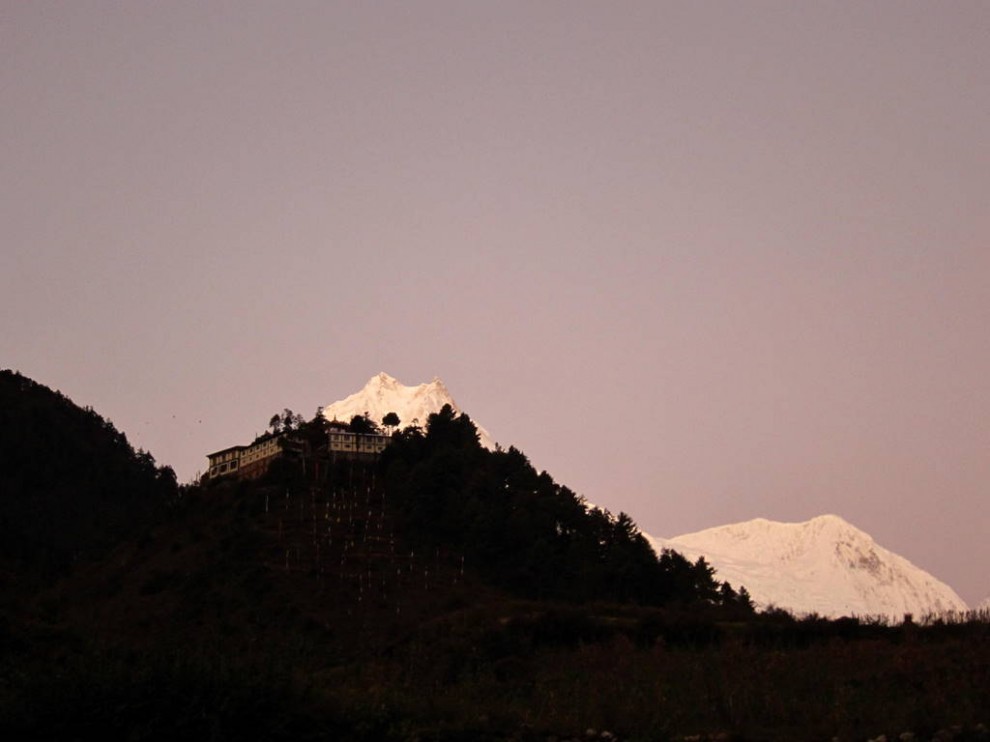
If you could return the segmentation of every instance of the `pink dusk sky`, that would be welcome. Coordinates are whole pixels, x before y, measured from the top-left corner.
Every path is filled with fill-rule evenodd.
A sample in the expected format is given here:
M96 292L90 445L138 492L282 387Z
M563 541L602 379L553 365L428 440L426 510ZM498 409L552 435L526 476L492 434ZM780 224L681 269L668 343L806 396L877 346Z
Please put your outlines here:
M613 512L626 511L650 534L668 536L755 517L794 521L835 512L955 588L971 604L990 592L990 2L19 2L0 1L0 226L0 362L95 408L187 482L203 468L207 451L250 440L284 406L309 416L384 370L410 385L441 376L460 405L504 445L515 445L559 481Z

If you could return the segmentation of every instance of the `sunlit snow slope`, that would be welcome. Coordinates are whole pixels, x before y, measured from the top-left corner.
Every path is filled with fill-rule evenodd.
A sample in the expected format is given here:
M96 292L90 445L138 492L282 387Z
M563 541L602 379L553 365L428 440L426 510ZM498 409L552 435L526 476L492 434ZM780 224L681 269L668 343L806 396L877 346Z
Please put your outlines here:
M967 606L951 588L900 556L876 544L870 536L835 515L823 515L802 523L784 523L761 519L713 528L668 539L648 537L656 550L670 548L693 560L702 555L716 569L718 578L729 581L734 587L745 586L759 607L773 605L800 614L815 612L826 617L884 615L896 621L909 612L917 618L932 613L966 610Z
M367 414L373 422L380 424L384 415L394 411L400 419L402 427L417 423L425 427L429 415L440 411L448 403L457 414L462 412L440 379L414 386L407 386L383 372L371 378L361 390L322 409L322 414L329 420L350 421L353 416ZM489 434L472 420L478 428L481 445L493 450L495 445Z

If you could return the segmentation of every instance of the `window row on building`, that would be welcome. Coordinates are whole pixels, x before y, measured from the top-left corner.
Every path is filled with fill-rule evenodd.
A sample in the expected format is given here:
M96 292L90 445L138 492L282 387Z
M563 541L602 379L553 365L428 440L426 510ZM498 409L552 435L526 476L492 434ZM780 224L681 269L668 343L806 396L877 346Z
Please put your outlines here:
M209 464L207 478L213 478L233 474L245 477L258 476L266 470L272 459L282 451L285 444L286 433L266 435L248 446L233 446L207 455ZM375 458L386 448L390 440L388 436L377 434L360 434L333 427L328 434L327 449L332 457L363 459Z
M235 446L227 448L207 456L209 462L208 477L212 478L246 470L257 470L261 468L266 468L270 460L281 451L281 440L283 436L273 434L259 439L248 446Z
M360 434L333 428L329 434L328 449L331 454L362 454L376 456L386 448L390 439L386 436L378 434Z

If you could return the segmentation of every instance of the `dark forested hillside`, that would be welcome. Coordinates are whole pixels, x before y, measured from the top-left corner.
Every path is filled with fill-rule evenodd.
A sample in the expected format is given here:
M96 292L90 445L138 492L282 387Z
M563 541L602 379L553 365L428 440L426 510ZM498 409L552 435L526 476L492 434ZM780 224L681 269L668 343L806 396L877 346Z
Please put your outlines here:
M537 472L523 453L515 449L488 451L479 444L477 429L466 415L456 416L449 406L429 418L425 432L413 427L396 434L382 461L387 493L399 512L401 527L407 537L434 546L458 550L483 577L494 584L526 597L587 601L633 602L642 605L720 606L745 613L751 610L748 597L715 580L712 569L702 560L692 564L676 553L664 553L659 560L628 514L615 515L589 506L571 490L556 483L547 472Z
M482 582L521 597L554 600L631 602L642 605L710 605L749 611L748 599L719 584L704 561L693 564L670 552L657 558L630 518L587 506L583 499L533 467L523 453L515 449L490 451L479 446L477 430L469 418L447 408L429 418L425 429L413 427L396 433L381 462L354 469L385 506L400 542L458 559ZM64 572L71 564L96 555L161 521L165 506L177 496L175 477L170 467L158 467L150 453L134 450L123 433L94 411L78 407L64 396L13 371L2 371L0 379L0 557L22 573L47 579ZM289 457L273 467L263 486L276 485L299 495L323 496L329 484L318 479L321 432L318 420L293 432L308 453L299 461Z
M880 732L935 735L943 727L962 731L945 739L986 741L984 709L990 708L990 632L985 619L957 625L891 627L854 620L795 619L781 611L754 615L747 597L720 583L704 560L692 563L672 552L655 556L630 518L591 507L516 451L482 449L471 420L445 409L419 428L397 432L379 461L330 454L321 420L295 427L282 454L260 479L222 477L177 491L173 472L131 446L109 421L41 385L7 371L0 373L0 572L4 590L0 604L0 739L170 739L510 740L542 742L548 739L862 739Z
M75 561L99 554L142 527L177 493L175 474L169 467L158 467L150 453L134 450L123 433L92 410L78 407L63 395L12 371L4 370L0 372L0 557L23 578L48 579L61 573Z

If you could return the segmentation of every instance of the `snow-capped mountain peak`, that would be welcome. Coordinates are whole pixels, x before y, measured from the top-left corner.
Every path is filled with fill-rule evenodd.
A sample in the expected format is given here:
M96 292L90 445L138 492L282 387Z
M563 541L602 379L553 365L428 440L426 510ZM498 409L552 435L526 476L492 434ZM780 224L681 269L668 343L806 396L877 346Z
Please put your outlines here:
M884 615L899 621L906 612L918 617L931 613L966 610L966 605L951 588L900 556L878 545L871 536L836 515L822 515L802 523L782 523L760 518L667 539L650 538L655 549L670 548L693 560L702 555L716 569L719 578L747 588L757 605L764 607L773 605L799 613L816 613L827 616L858 615Z
M425 425L430 415L439 411L448 403L457 414L463 413L439 377L434 377L432 381L409 387L383 371L369 379L361 390L323 408L322 413L327 420L349 421L354 415L366 415L376 423L380 423L383 417L390 412L396 412L403 426L414 424ZM480 440L483 446L493 449L495 445L489 434L474 421L478 428Z
M381 372L370 379L364 387L366 389L377 389L381 390L390 389L397 389L400 385L397 379L396 379L385 372Z

